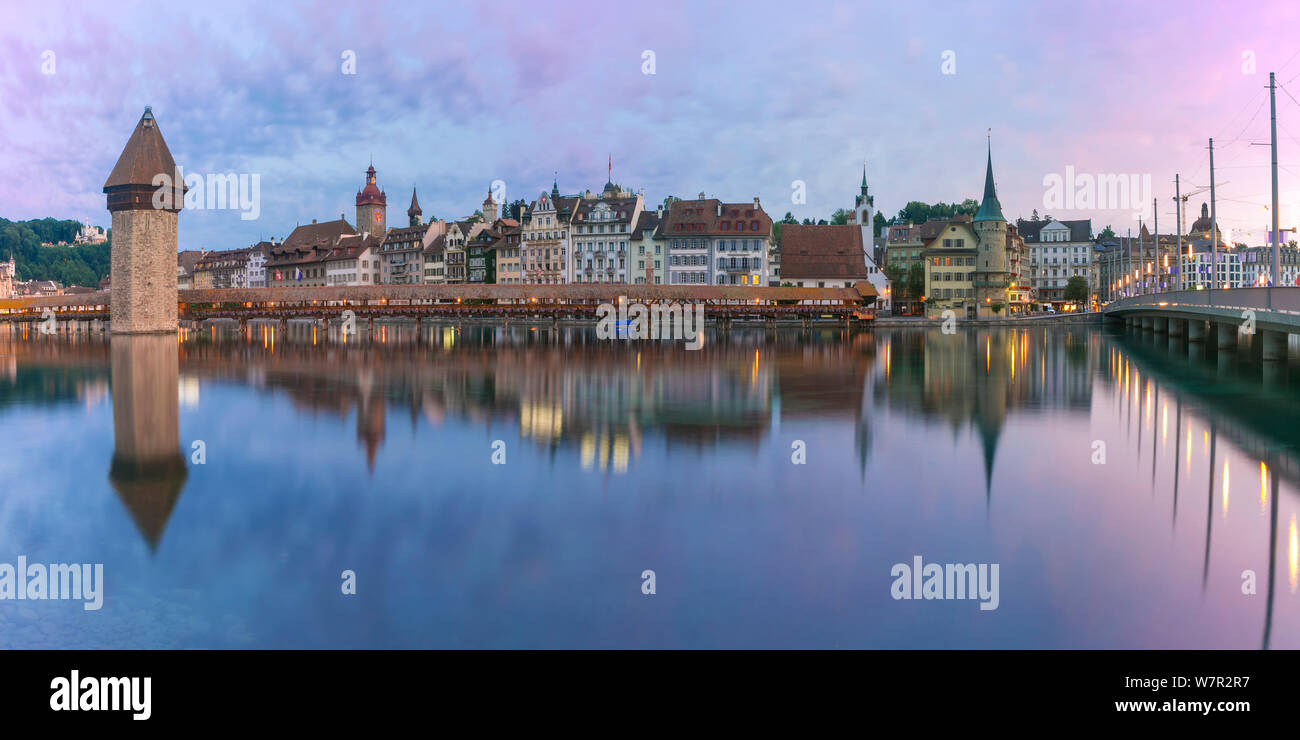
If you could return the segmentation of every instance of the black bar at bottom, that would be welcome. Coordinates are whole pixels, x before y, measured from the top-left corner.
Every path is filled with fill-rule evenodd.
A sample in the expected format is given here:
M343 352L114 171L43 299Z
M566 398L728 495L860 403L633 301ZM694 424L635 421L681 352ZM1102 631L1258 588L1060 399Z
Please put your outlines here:
M1294 683L1293 654L1271 652L967 651L777 652L233 651L12 651L3 654L0 675L0 713L10 725L28 718L50 729L71 723L217 728L246 728L267 722L333 728L381 717L383 723L474 717L494 724L565 713L578 723L606 712L627 712L628 721L703 711L715 719L758 720L780 717L914 718L924 727L991 727L988 722L1051 717L1053 728L1100 721L1121 726L1139 722L1223 722L1242 727L1290 717L1295 702L1283 694ZM119 709L90 709L100 699L108 706L116 693ZM101 679L139 678L134 684ZM144 702L144 677L149 678L148 702Z

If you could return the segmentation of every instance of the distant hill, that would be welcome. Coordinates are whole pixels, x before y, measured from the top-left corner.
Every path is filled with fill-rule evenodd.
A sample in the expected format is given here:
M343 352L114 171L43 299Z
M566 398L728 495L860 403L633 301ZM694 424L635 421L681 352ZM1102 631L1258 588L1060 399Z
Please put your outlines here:
M18 280L54 280L65 286L80 285L94 288L110 270L109 243L60 247L40 247L42 242L73 242L82 226L78 221L48 218L14 222L0 217L0 260L6 260L11 256L15 258Z

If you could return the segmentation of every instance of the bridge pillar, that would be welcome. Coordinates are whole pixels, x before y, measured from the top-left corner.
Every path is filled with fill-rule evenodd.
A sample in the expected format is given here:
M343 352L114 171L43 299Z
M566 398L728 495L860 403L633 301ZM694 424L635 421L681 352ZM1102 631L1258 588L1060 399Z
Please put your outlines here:
M1236 324L1216 322L1214 325L1216 329L1216 348L1222 350L1232 350L1237 347L1238 331L1238 327Z
M1257 330L1256 338L1261 346L1261 359L1266 362L1286 361L1287 357L1288 335L1283 332L1268 330Z
M1185 319L1171 318L1167 320L1167 329L1169 337L1181 337L1186 335L1187 322Z
M1168 329L1168 319L1163 317L1153 317L1153 329L1156 334L1165 334Z
M1207 329L1206 322L1200 320L1190 319L1187 322L1187 338L1189 343L1201 343L1205 342Z

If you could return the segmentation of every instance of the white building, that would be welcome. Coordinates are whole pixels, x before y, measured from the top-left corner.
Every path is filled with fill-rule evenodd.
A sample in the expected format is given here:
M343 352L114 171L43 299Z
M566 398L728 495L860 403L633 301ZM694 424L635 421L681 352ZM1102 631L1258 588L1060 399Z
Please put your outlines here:
M325 286L367 286L381 283L381 266L378 254L382 241L378 236L371 234L354 234L341 237L337 246L326 253L322 260L325 266Z
M1270 277L1272 273L1272 245L1261 247L1251 247L1233 251L1240 266L1240 287L1265 287L1270 285ZM1295 286L1300 284L1300 250L1282 244L1279 249L1279 259L1282 276L1279 286ZM1220 258L1225 253L1221 249Z
M107 237L103 229L97 226L92 226L87 218L75 239L74 243L79 244L99 244L107 241Z
M1026 276L1039 301L1063 301L1066 286L1071 277L1080 277L1089 282L1087 295L1091 295L1096 286L1092 286L1093 233L1090 219L1066 221L1054 220L1028 220L1018 219L1016 225L1028 252L1028 268Z
M707 199L702 192L698 199L673 201L666 212L662 232L667 248L667 279L669 285L768 285L768 258L772 240L772 220L762 209L757 197L750 203L724 203L717 199Z
M570 283L628 283L630 271L629 245L633 237L632 231L644 207L643 196L622 191L608 182L601 194L595 198L585 197L576 204L570 226L570 240L572 247L568 259L568 275Z
M253 246L250 250L246 268L247 278L247 287L252 288L262 288L267 287L267 276L266 265L269 255L270 248L278 245L274 242L263 241Z
M891 307L891 290L890 281L874 258L874 240L873 236L874 220L874 199L869 195L865 165L859 192L855 199L855 206L850 216L850 224L856 223L860 231L861 247L867 279L878 293L877 308L888 311ZM883 231L888 229L882 226L882 237L884 237Z

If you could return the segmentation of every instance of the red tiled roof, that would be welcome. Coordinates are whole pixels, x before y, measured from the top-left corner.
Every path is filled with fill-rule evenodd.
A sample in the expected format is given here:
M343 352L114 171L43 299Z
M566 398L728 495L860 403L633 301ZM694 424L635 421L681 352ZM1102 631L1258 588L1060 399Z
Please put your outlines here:
M723 203L717 199L679 200L671 203L664 219L664 234L669 237L686 234L741 236L770 236L772 232L772 220L760 206L750 203L733 204Z
M786 224L782 230L781 255L781 279L866 279L867 275L860 227L856 225L808 225Z

